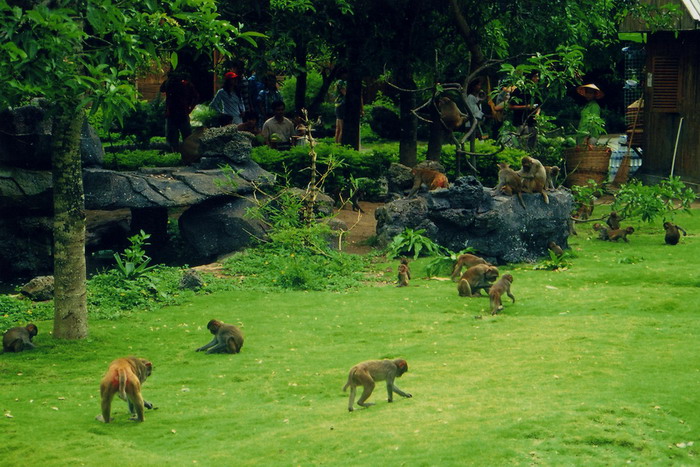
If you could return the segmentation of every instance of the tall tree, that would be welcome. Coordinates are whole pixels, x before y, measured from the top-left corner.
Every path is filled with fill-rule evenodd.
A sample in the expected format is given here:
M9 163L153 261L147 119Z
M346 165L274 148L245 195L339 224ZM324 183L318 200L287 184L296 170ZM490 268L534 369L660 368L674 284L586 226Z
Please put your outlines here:
M79 146L80 130L86 109L103 110L106 119L119 118L132 107L137 98L133 80L137 71L160 61L161 57L169 57L173 69L177 67L178 57L175 51L187 46L207 53L215 49L227 55L227 47L240 38L252 43L255 33L244 33L227 22L219 20L214 0L179 0L166 3L159 0L57 0L50 2L27 0L17 5L10 5L4 0L0 0L0 74L6 79L0 98L0 106L23 104L33 97L45 97L50 103L49 115L53 118L54 248L55 303L54 338L82 339L88 334L86 296L85 249L85 214Z

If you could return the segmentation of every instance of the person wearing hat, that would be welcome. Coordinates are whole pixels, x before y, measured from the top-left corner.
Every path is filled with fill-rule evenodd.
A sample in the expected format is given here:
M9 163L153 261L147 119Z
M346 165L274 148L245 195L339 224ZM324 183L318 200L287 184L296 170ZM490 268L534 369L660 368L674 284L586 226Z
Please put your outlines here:
M584 97L587 101L581 112L581 115L577 133L577 143L583 143L589 146L596 144L598 138L603 132L604 122L601 117L601 111L600 106L597 101L604 97L604 93L594 84L587 84L577 87L577 93Z
M224 76L224 82L223 86L216 94L214 98L210 103L210 107L232 118L232 123L237 125L243 122L242 116L246 110L243 99L239 94L240 76L233 72L227 72Z

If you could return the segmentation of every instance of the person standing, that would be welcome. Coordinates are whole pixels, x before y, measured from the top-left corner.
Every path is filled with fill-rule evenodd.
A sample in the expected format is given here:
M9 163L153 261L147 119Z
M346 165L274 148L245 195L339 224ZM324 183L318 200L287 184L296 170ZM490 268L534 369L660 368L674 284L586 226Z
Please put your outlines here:
M243 115L246 110L243 100L239 92L240 82L241 79L239 75L233 72L227 72L224 76L224 82L223 86L216 94L209 106L223 114L230 116L233 124L239 124L243 122Z
M187 80L185 75L171 72L166 80L161 84L160 91L166 95L165 107L166 127L166 140L173 152L178 152L181 144L180 136L183 142L192 133L189 116L191 112L197 104L199 96L195 88L191 82Z
M258 114L265 120L273 116L272 104L279 101L283 101L281 94L278 89L277 84L277 79L274 74L270 73L263 78L263 89L258 94L257 100L258 108Z
M335 114L336 117L335 134L334 140L336 144L340 144L342 139L343 126L344 122L346 105L345 101L347 89L347 82L344 80L339 80L336 85Z
M577 131L577 143L583 143L590 147L596 144L599 137L603 131L603 126L604 122L601 118L601 108L597 100L604 98L604 93L594 84L587 84L577 87L577 93L585 98L587 102L581 111L580 119Z

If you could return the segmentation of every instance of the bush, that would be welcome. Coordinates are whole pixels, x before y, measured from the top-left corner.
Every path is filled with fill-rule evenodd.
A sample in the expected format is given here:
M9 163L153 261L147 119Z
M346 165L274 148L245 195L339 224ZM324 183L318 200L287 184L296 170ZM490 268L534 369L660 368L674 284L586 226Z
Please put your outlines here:
M136 150L125 150L120 152L110 153L105 153L104 162L104 166L116 170L135 170L142 167L170 167L182 165L180 153L164 153L160 150L138 149Z
M122 124L119 126L119 130L122 135L131 135L135 137L138 144L144 145L148 144L152 136L165 136L165 101L159 97L152 101L140 101L136 103L135 108L128 115L124 117Z
M4 295L0 295L0 334L3 334L7 329L17 326L23 326L30 322L51 319L54 313L53 305L53 301L43 302L33 302L29 300L16 298L12 296Z
M658 185L646 186L636 179L622 186L615 196L612 208L620 213L623 218L634 217L639 217L644 221L650 223L661 217L665 220L671 219L677 210L688 212L692 203L696 197L695 193L682 182L679 177L670 177L670 179L661 181Z

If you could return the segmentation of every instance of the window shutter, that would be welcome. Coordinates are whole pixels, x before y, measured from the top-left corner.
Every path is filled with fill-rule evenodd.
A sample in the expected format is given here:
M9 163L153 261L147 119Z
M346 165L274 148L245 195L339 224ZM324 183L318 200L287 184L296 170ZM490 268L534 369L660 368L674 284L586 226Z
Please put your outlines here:
M662 112L671 113L679 111L679 79L680 75L679 68L679 57L665 56L653 57L652 65L653 69L652 100L651 110L655 112Z

